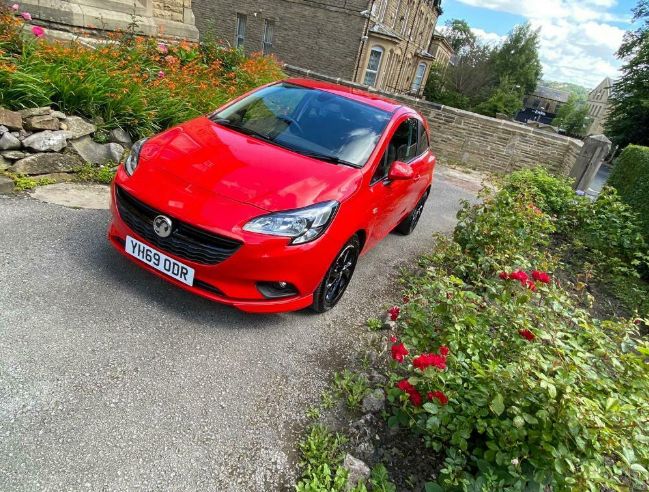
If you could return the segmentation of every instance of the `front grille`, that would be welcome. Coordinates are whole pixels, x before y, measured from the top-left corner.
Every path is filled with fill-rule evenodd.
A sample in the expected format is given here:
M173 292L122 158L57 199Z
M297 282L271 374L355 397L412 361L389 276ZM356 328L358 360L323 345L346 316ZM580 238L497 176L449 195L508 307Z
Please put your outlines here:
M222 262L235 253L242 243L238 241L196 228L171 217L173 224L172 234L166 238L159 237L153 230L153 219L162 213L138 200L119 187L116 187L116 204L121 218L132 230L158 248L194 262L202 264L214 264Z

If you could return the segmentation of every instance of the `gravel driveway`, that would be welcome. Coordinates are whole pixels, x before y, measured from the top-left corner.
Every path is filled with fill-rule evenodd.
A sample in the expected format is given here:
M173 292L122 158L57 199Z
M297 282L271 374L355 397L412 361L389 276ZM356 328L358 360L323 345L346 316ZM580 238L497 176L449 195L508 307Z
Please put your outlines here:
M99 490L156 489L242 491L285 490L295 481L295 444L305 424L304 409L317 400L332 371L341 365L367 317L378 314L396 294L394 281L399 268L431 246L431 232L452 230L460 199L473 199L476 185L440 167L428 205L416 232L409 237L391 235L361 260L349 290L337 308L321 316L303 312L280 315L250 315L195 297L162 281L120 257L105 241L108 211L70 209L25 198L0 198L0 490Z

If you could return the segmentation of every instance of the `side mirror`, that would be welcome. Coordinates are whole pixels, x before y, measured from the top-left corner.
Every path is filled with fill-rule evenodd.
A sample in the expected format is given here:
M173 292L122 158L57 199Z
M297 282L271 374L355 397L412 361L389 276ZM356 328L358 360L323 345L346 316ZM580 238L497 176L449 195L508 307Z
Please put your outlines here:
M394 161L390 167L388 174L388 179L392 181L397 180L407 180L412 178L414 174L412 167L403 162L399 161Z

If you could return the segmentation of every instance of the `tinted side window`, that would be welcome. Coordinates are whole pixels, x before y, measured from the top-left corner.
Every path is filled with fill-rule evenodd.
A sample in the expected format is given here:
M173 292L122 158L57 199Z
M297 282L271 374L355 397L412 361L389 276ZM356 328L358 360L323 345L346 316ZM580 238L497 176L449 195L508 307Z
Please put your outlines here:
M393 135L374 175L371 182L372 183L382 180L387 176L389 169L392 163L397 160L406 162L419 155L418 148L418 127L419 123L417 119L411 118L401 123Z
M418 148L417 155L421 155L428 150L430 145L428 136L425 128L422 122L418 122L419 131L418 142Z

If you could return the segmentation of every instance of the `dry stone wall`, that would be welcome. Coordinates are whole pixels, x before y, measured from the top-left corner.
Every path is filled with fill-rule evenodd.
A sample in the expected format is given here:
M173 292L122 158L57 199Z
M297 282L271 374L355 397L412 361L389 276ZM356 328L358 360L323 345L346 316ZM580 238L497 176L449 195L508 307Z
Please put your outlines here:
M15 175L35 176L39 178L47 178L58 181L87 163L97 165L112 165L120 161L126 147L130 147L131 139L127 133L118 129L111 131L108 136L109 143L98 143L92 138L97 129L96 125L77 116L68 116L49 107L42 107L16 111L0 108L0 171L6 171ZM13 192L13 181L5 176L1 176L0 185L0 193Z
M286 65L283 70L290 75L317 79L357 88L380 94L403 103L419 111L429 122L431 134L431 148L442 163L466 165L479 170L500 173L510 172L518 169L535 167L540 165L557 174L568 175L574 165L583 145L581 141L512 122L488 117L415 98L372 90L359 84L326 76L312 71Z

